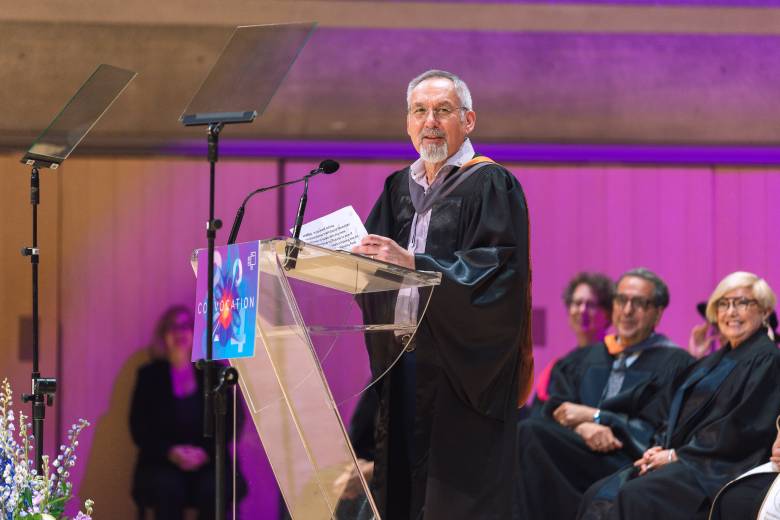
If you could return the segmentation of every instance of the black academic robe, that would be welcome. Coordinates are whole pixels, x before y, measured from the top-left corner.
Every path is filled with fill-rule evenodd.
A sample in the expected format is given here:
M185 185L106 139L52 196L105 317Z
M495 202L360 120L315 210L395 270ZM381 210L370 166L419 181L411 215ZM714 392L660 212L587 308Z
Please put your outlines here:
M376 456L372 488L383 518L440 520L506 519L510 510L518 396L530 389L532 368L530 336L530 273L527 206L520 184L505 168L491 163L476 172L433 206L425 253L416 255L416 269L441 272L442 284L435 289L417 334L415 352L401 360L376 386L380 396L376 435ZM389 237L404 247L408 244L414 211L409 193L409 168L391 174L365 225L368 232ZM372 334L367 339L374 376L380 375L394 354L382 341L393 342L393 335ZM371 320L372 311L363 299L364 313ZM391 314L394 300L384 310Z
M723 520L740 519L753 520L757 518L768 492L778 475L777 473L759 473L744 478L723 489L718 495L712 508L709 520Z
M655 395L692 362L692 358L683 350L657 334L654 346L645 349L627 369L620 391L608 400L602 398L615 357L609 354L604 342L577 349L556 363L550 378L548 400L544 406L542 418L533 418L520 423L518 429L518 466L516 508L513 516L517 519L571 519L576 515L582 495L591 484L631 462L649 446L653 433L652 428L636 419L640 412ZM601 410L600 423L612 427L613 432L623 443L623 448L609 453L593 452L576 432L558 424L552 417L553 411L564 402L587 405Z
M587 491L580 510L580 519L611 519L649 520L658 518L686 520L705 519L713 499L722 486L745 471L766 461L776 434L775 417L780 405L780 349L767 337L765 328L761 329L736 349L727 345L691 366L668 388L657 396L639 416L657 430L653 444L675 449L678 461L668 464L643 476L637 476L636 469L630 466L596 483Z

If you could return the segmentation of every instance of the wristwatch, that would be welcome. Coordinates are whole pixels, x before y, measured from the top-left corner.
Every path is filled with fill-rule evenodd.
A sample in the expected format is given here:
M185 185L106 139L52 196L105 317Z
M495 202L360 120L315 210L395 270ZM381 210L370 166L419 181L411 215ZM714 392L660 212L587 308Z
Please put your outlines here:
M596 424L600 424L600 409L597 409L595 413L593 415L593 422Z

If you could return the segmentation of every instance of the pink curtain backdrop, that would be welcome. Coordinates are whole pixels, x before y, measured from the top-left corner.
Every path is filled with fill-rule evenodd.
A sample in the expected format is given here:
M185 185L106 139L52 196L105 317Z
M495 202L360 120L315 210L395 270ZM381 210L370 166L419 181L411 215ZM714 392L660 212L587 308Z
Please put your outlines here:
M64 428L79 416L94 423L84 434L80 448L81 459L72 474L79 497L97 499L100 515L120 519L129 509L129 481L135 454L127 429L128 400L136 368L145 358L142 349L151 339L154 321L170 303L194 303L194 279L188 262L191 250L205 246L208 171L205 161L169 159L74 158L63 166L61 190L60 280L62 365L59 406ZM774 234L780 212L773 206L780 193L780 172L767 170L743 171L707 168L508 165L525 188L531 217L534 308L546 310L545 344L535 346L537 371L572 347L575 341L566 324L561 292L568 279L579 270L601 271L615 277L627 269L642 265L655 271L669 283L672 301L658 329L682 345L687 344L688 332L699 321L694 304L707 298L719 278L737 269L754 271L780 289L779 246ZM350 204L365 219L381 189L386 175L404 165L387 162L345 162L337 175L316 177L311 181L307 221ZM240 199L253 188L299 177L315 167L318 161L224 161L218 165L217 214L225 223L217 242L224 243ZM277 501L275 485L253 429L247 424L238 452L252 489L242 506L245 518L274 518ZM301 186L293 186L280 193L264 193L250 203L239 241L271 237L291 228Z

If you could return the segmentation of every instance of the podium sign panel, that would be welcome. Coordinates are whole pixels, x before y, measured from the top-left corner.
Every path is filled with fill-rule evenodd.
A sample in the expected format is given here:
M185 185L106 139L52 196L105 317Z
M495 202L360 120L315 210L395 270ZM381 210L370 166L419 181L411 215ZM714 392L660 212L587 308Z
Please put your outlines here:
M366 481L359 472L358 460L349 439L346 428L360 394L378 380L397 362L414 334L435 286L440 283L440 274L416 272L349 253L333 251L289 239L280 239L241 244L257 250L257 287L254 356L230 359L240 374L239 383L255 425L292 518L296 519L323 518L380 518ZM420 314L406 322L395 323L395 301L400 290L418 292ZM298 253L291 269L287 256L293 249ZM227 248L217 248L222 256L228 256Z
M213 343L213 359L217 360L253 356L255 352L255 318L257 307L258 273L257 264L258 242L226 246L215 250L213 286L214 290ZM205 317L207 310L207 285L203 283L197 285L195 314L198 318L195 323L192 362L206 358L206 328ZM207 249L197 250L198 271L197 275L199 280L207 280Z

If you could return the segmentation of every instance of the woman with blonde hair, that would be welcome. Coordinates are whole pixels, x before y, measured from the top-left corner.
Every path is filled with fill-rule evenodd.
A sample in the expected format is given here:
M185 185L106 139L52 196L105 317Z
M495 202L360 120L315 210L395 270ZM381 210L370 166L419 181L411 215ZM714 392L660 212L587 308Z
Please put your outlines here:
M770 337L766 321L776 304L776 296L766 281L751 273L735 272L725 277L714 290L707 304L707 318L716 324L726 342L720 349L691 366L653 400L639 417L656 428L655 446L647 450L634 464L594 484L587 492L578 516L583 519L645 519L685 520L706 519L712 500L722 486L748 469L766 461L775 433L775 418L780 406L780 388L777 383L780 372L780 351Z

